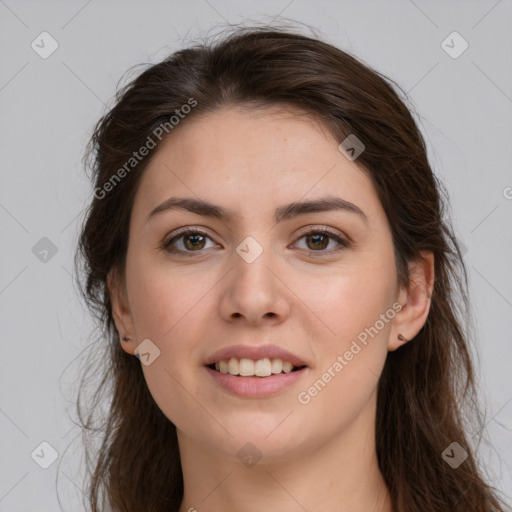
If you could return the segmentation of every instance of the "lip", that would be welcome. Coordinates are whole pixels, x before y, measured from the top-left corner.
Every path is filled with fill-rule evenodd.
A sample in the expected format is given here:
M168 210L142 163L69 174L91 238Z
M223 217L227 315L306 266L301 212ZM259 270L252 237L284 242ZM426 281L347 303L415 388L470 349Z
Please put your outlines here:
M307 363L294 354L276 345L262 345L258 346L240 345L235 345L231 346L225 347L210 355L205 361L203 365L207 366L222 360L228 360L232 357L239 359L245 358L254 360L258 360L266 358L272 359L279 358L285 361L290 361L295 367L308 366Z
M286 388L291 386L304 376L310 369L307 367L287 373L276 374L266 377L260 377L256 376L248 377L234 376L227 373L222 373L205 366L205 369L213 380L224 389L236 395L247 398L263 398L272 396L277 394Z

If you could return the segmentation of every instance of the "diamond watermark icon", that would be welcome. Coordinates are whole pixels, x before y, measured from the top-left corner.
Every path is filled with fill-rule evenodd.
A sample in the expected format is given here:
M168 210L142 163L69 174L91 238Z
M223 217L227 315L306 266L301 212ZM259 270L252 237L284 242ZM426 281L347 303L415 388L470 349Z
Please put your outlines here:
M263 249L259 243L252 237L248 235L238 246L236 251L247 263L251 263L255 261L262 253Z
M43 31L33 40L31 44L31 48L43 59L47 59L57 50L59 46L57 41L47 32Z
M261 459L262 455L260 451L252 442L248 442L237 452L237 456L241 462L249 468L253 466Z
M464 39L460 33L454 31L447 36L442 42L441 47L452 59L456 59L462 55L466 51L469 46L468 42Z
M149 339L145 339L136 347L134 351L134 355L146 366L150 365L159 357L161 352L157 346Z
M59 454L53 447L52 445L45 441L43 441L35 448L31 454L31 458L43 469L49 468L57 459Z
M456 469L468 458L468 454L464 448L460 444L456 442L452 442L442 453L442 457L452 468Z
M357 159L365 149L364 143L354 134L350 134L340 143L338 147L340 151L348 160L353 161Z
M47 237L42 237L32 248L32 253L43 263L47 263L56 254L58 249L56 245Z

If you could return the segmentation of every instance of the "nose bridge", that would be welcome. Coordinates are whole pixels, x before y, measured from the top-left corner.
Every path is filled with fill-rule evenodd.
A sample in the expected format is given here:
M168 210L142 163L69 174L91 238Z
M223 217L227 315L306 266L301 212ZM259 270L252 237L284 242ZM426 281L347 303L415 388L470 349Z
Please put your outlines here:
M253 237L249 236L239 244L233 257L233 267L226 292L221 302L221 309L224 317L244 316L248 321L255 322L267 316L284 316L288 310L287 300L284 294L285 288L277 276L276 261L276 255L268 245L264 246Z
M235 267L233 278L236 284L239 284L241 289L245 292L249 292L252 290L253 294L265 295L269 296L276 284L272 282L275 278L274 273L270 270L275 264L272 252L268 243L263 246L262 236L259 243L256 238L249 236L240 243L236 249L236 255L233 255L233 263Z

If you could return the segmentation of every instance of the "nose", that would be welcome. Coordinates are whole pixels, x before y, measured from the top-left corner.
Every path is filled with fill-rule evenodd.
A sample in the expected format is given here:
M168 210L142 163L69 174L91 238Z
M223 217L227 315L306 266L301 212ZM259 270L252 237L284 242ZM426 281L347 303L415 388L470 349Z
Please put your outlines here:
M228 274L224 283L219 305L221 317L230 322L234 321L254 326L261 324L277 324L282 322L288 317L290 310L290 292L280 276L275 264L272 264L270 255L264 251L256 260L250 263L235 254L233 260L234 267Z

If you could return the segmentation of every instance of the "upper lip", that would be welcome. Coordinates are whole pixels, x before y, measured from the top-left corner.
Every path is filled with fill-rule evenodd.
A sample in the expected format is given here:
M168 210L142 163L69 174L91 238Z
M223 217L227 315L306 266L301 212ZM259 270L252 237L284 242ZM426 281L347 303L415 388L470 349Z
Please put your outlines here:
M254 360L258 360L266 358L273 359L278 358L284 361L290 361L295 367L308 366L304 361L294 354L276 345L265 345L253 346L239 344L241 345L236 345L225 347L215 352L207 358L204 364L207 366L222 360L228 360L232 357L239 359L245 358Z

